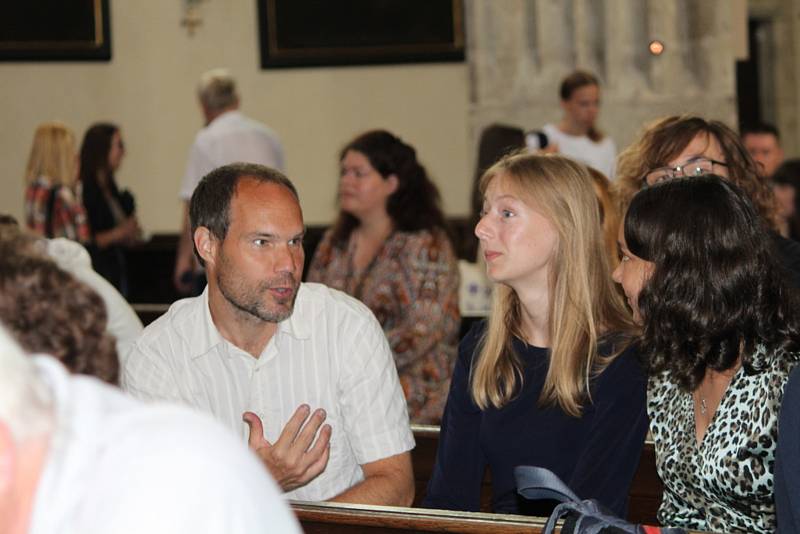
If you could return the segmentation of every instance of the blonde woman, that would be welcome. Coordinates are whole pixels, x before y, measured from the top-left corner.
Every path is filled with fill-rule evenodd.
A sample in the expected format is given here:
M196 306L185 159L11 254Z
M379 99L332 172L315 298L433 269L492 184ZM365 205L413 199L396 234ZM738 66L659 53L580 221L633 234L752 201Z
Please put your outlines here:
M63 237L84 243L90 241L90 232L85 211L81 202L76 182L78 174L77 153L74 133L66 126L59 122L49 122L40 125L36 131L26 170L25 211L27 226L36 233L47 238Z
M581 498L595 498L615 513L624 515L629 486L638 463L647 428L644 375L632 353L616 354L630 334L633 324L611 279L592 180L585 167L561 156L515 155L497 162L482 176L483 211L476 229L489 278L496 284L492 312L488 322L476 325L461 342L443 420L437 460L424 502L427 507L478 511L481 482L487 467L492 475L492 511L506 513L548 513L537 503L524 503L517 497L512 468L521 464L544 466L557 473Z

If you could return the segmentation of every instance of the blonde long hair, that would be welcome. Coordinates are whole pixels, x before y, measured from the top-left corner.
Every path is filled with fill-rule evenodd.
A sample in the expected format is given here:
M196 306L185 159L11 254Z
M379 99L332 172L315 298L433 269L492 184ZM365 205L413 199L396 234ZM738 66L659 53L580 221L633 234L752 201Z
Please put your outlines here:
M74 133L63 123L56 121L40 124L35 133L33 143L29 157L25 175L26 183L31 183L41 176L47 177L53 185L65 185L69 187L74 186L77 179L77 155L75 137Z
M577 418L581 415L583 403L588 399L590 375L600 373L614 357L600 358L597 354L598 336L612 332L631 333L634 327L624 304L612 281L605 249L598 204L590 175L583 165L558 155L522 155L507 156L487 170L481 178L480 188L483 195L492 180L503 179L527 203L535 205L538 211L547 218L558 234L558 242L551 261L549 301L550 360L539 404L544 405L556 404L566 413ZM512 343L514 337L524 338L521 334L521 303L516 293L506 285L498 285L494 292L492 311L485 334L479 344L479 354L471 372L471 391L473 399L480 408L503 407L521 387L522 367Z

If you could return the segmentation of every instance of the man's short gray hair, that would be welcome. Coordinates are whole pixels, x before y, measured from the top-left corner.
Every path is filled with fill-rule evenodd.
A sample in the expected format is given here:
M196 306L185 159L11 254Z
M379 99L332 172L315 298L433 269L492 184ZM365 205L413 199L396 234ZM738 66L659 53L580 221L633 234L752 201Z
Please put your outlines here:
M33 361L12 338L4 326L0 325L0 422L7 426L16 443L23 443L26 439L43 435L51 431L54 419L52 395L46 383L37 371Z
M233 77L227 69L212 69L204 73L201 77L198 87L198 96L203 105L211 111L220 111L238 103L238 94L236 90L236 83Z

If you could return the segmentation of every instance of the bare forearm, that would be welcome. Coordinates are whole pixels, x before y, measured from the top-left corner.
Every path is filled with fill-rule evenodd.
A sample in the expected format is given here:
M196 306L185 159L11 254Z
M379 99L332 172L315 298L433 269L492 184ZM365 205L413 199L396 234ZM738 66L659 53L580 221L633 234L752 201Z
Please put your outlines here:
M409 507L413 503L415 491L413 478L409 476L396 474L397 475L375 475L367 477L361 482L330 500L336 502Z

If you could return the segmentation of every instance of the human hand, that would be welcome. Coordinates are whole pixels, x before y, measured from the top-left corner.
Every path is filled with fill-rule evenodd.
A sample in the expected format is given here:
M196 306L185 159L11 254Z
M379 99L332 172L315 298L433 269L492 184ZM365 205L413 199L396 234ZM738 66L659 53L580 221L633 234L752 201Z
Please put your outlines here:
M259 457L284 491L289 491L305 485L322 473L327 465L330 451L329 443L332 430L329 424L323 425L326 415L324 410L318 409L312 414L309 406L304 404L297 409L282 431L277 441L273 445L264 438L262 420L253 412L244 412L243 417L250 430L248 445Z
M140 238L141 234L141 230L139 226L138 221L135 215L132 215L127 218L118 226L119 230L119 241L124 244L129 246L135 244Z

